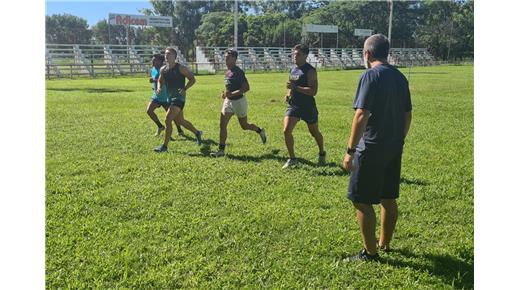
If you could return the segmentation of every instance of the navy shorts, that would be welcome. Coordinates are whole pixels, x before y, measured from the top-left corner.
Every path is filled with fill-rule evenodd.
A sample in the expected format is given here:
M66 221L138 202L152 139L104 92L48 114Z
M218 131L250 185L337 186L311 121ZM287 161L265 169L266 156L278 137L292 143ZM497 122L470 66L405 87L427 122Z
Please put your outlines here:
M308 124L314 124L318 122L318 111L316 106L312 106L304 108L300 107L296 107L291 105L289 105L285 114L285 116L294 117L299 118L303 120Z
M169 104L171 103L167 102L160 101L156 99L151 99L151 102L155 104L157 104L161 106L166 109L171 105Z
M173 99L170 104L170 106L176 106L180 108L182 111L185 105L185 102L177 99Z
M354 156L354 161L357 166L355 170L350 175L350 181L348 191L348 197L352 202L367 204L379 204L382 199L395 199L399 197L399 191L401 167L402 148L391 150L377 149L365 147L367 148L356 152Z

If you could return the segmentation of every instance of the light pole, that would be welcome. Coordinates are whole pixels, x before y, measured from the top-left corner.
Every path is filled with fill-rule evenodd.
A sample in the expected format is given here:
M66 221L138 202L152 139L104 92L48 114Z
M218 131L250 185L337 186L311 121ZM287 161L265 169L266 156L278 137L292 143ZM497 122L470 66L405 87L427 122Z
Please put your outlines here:
M392 24L393 8L393 4L392 0L389 0L390 8L389 20L388 33L388 39L390 44L391 44L391 40Z
M235 0L234 11L234 48L237 49L238 47L238 0Z

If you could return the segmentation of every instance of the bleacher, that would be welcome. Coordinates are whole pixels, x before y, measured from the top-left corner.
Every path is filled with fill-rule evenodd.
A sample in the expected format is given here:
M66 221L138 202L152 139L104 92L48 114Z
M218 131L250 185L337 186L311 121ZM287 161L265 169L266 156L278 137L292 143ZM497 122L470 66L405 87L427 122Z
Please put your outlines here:
M151 60L154 53L164 53L164 47L144 45L82 45L60 44L46 44L46 78L59 77L89 76L93 77L99 75L121 75L148 74L151 66ZM186 60L178 48L174 47L178 52L178 61L184 64L187 64Z
M237 47L239 54L237 64L245 70L258 71L276 71L287 70L292 66L291 53L291 48L271 47ZM317 68L344 69L364 67L363 54L362 48L311 48L307 61ZM424 48L391 48L390 52L389 61L391 64L399 66L423 65L433 65L435 61L432 55ZM196 66L200 69L210 73L214 73L225 69L224 54L226 47L197 47L197 53Z
M114 76L119 75L148 74L151 64L152 55L156 53L163 53L164 47L144 45L84 45L46 44L46 78L59 77L64 77L110 75ZM291 47L239 47L238 65L247 71L286 71L292 66L291 53ZM307 61L318 69L348 69L363 68L363 52L361 48L311 48ZM212 74L225 70L224 52L227 47L196 47L196 60L189 63L176 46L178 53L178 61L190 67L195 74ZM391 48L389 58L390 63L397 66L426 66L435 64L435 58L424 48Z

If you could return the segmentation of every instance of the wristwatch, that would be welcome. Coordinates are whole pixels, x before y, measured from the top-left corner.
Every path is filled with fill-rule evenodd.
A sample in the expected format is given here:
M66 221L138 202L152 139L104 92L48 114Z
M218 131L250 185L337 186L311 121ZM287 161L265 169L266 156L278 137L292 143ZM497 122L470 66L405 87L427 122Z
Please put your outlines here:
M354 149L347 147L346 153L350 155L354 154L356 151L355 147Z

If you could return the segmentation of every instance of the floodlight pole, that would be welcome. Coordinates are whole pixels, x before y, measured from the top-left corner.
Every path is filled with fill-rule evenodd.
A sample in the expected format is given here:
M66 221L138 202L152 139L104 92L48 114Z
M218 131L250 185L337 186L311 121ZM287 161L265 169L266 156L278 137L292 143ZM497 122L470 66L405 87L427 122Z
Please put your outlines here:
M389 20L388 33L388 39L390 44L391 44L391 40L392 24L393 8L393 4L392 0L389 0L390 8Z
M283 20L283 33L284 31L283 40L283 44L284 50L285 52L286 43L286 39L285 24L285 17Z
M234 11L234 48L237 49L238 47L238 0L235 0Z

